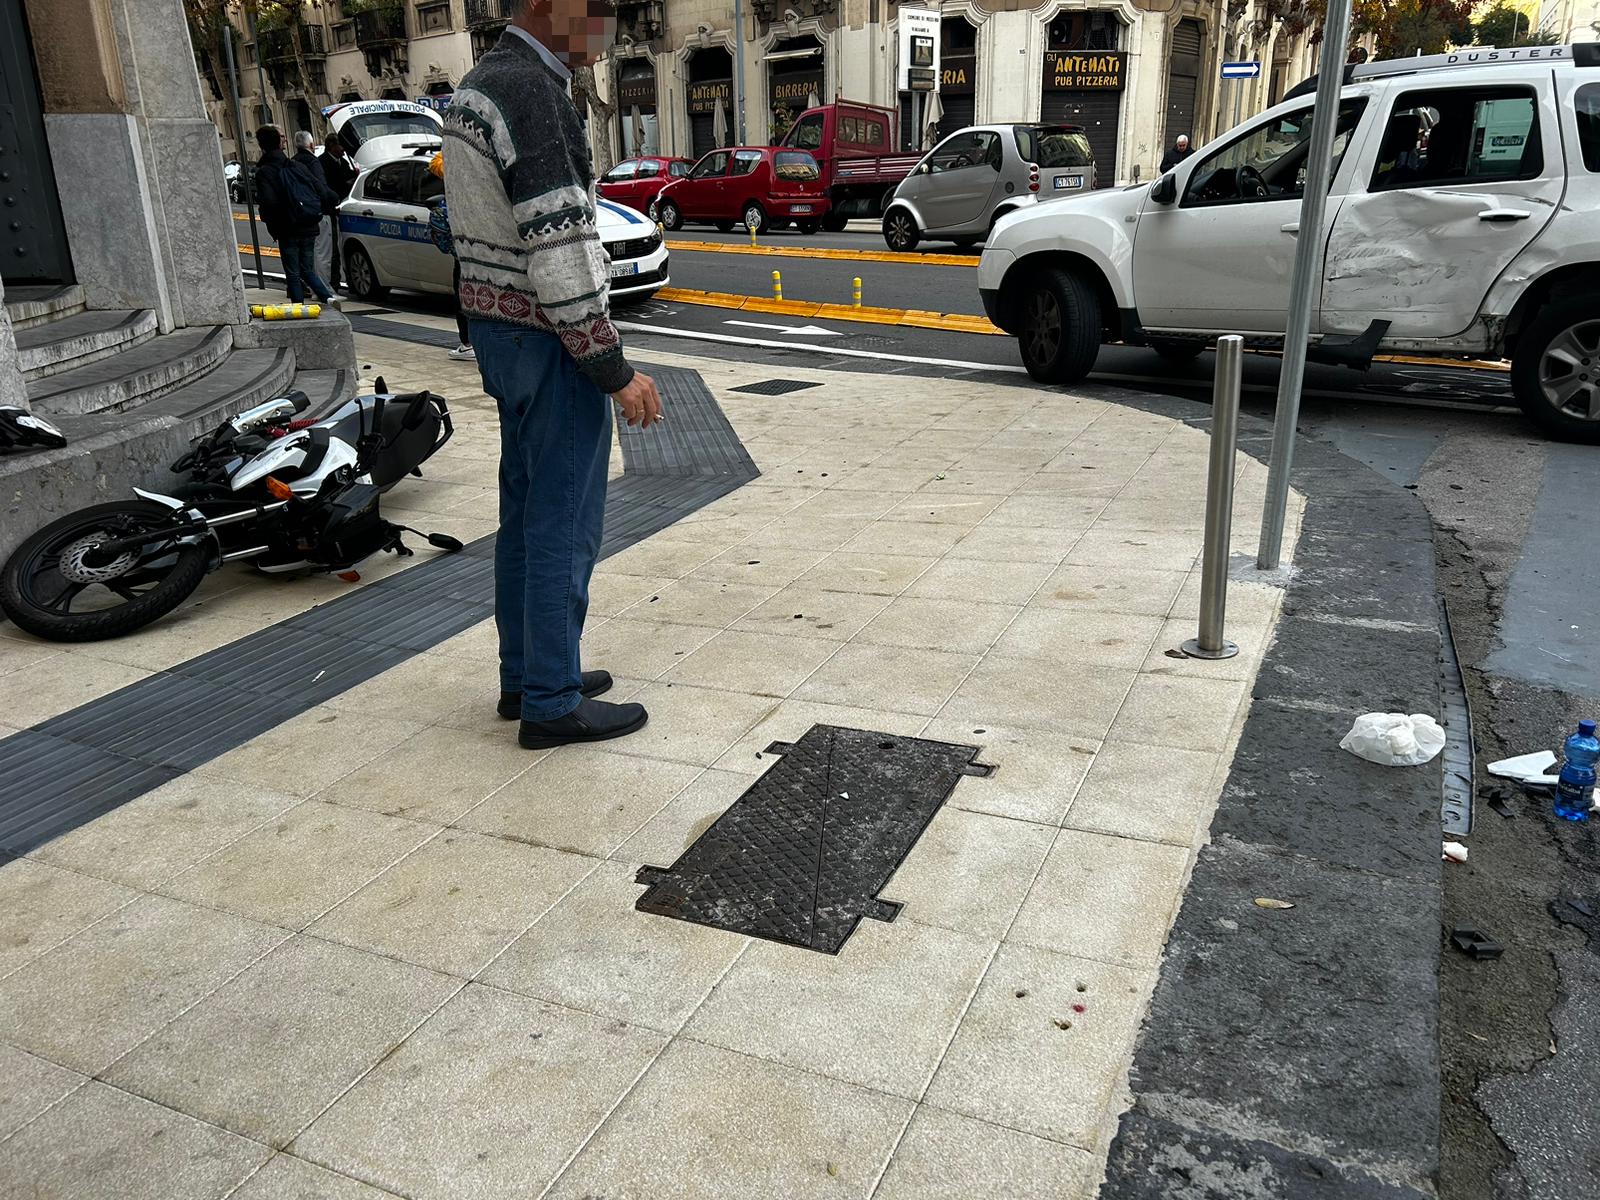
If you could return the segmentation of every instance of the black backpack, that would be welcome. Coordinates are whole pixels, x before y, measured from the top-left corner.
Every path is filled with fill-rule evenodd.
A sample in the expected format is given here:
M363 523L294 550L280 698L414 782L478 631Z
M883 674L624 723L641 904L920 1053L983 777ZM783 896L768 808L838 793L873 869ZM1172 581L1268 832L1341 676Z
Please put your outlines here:
M281 174L287 205L291 212L308 223L319 223L324 213L322 198L315 185L301 165L290 160L284 164Z

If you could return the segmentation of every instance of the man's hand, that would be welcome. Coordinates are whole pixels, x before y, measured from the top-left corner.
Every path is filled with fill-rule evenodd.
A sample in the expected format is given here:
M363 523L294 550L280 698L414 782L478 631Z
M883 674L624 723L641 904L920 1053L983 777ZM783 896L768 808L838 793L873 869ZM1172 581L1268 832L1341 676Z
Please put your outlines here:
M632 380L622 389L612 394L612 398L619 407L628 425L646 428L663 419L663 410L658 390L652 378L642 372L636 372Z

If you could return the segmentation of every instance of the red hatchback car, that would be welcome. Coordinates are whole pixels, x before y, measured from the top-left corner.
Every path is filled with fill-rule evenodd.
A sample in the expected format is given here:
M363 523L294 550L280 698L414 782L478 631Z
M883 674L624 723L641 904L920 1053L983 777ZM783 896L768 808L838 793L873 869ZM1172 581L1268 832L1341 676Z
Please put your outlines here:
M618 164L599 181L597 190L601 196L642 213L647 213L656 196L667 183L688 176L694 162L688 158L640 157L626 160Z
M802 233L815 233L830 207L817 161L808 152L778 147L734 147L712 151L696 163L686 178L670 182L660 190L652 213L669 232L688 222L710 223L725 231L740 223L758 232L794 221Z

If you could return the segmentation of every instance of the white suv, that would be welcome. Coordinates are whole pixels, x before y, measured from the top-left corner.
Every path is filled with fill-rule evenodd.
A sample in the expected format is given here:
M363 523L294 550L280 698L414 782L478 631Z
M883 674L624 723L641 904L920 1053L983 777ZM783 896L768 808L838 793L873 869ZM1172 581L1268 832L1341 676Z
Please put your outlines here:
M1364 368L1380 351L1450 357L1510 357L1515 396L1530 417L1553 436L1600 442L1600 44L1484 50L1345 67L1322 282L1312 321L1312 358ZM1280 104L1209 144L1155 182L1030 208L1001 221L982 256L978 280L989 318L1019 339L1023 361L1034 378L1062 384L1089 373L1104 340L1146 344L1173 358L1193 357L1216 335L1239 332L1254 346L1282 345L1316 84L1308 80Z

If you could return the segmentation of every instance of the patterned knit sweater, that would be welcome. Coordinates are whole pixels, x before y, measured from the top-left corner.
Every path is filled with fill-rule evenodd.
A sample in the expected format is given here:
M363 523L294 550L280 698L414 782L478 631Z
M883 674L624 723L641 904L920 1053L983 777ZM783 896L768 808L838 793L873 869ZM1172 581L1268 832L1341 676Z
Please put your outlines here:
M620 336L609 317L609 259L596 230L593 175L586 140L575 109L562 84L527 42L508 31L462 80L444 117L444 172L454 249L462 271L458 299L463 313L555 332L582 372L604 392L613 393L631 381L634 371L624 358Z

